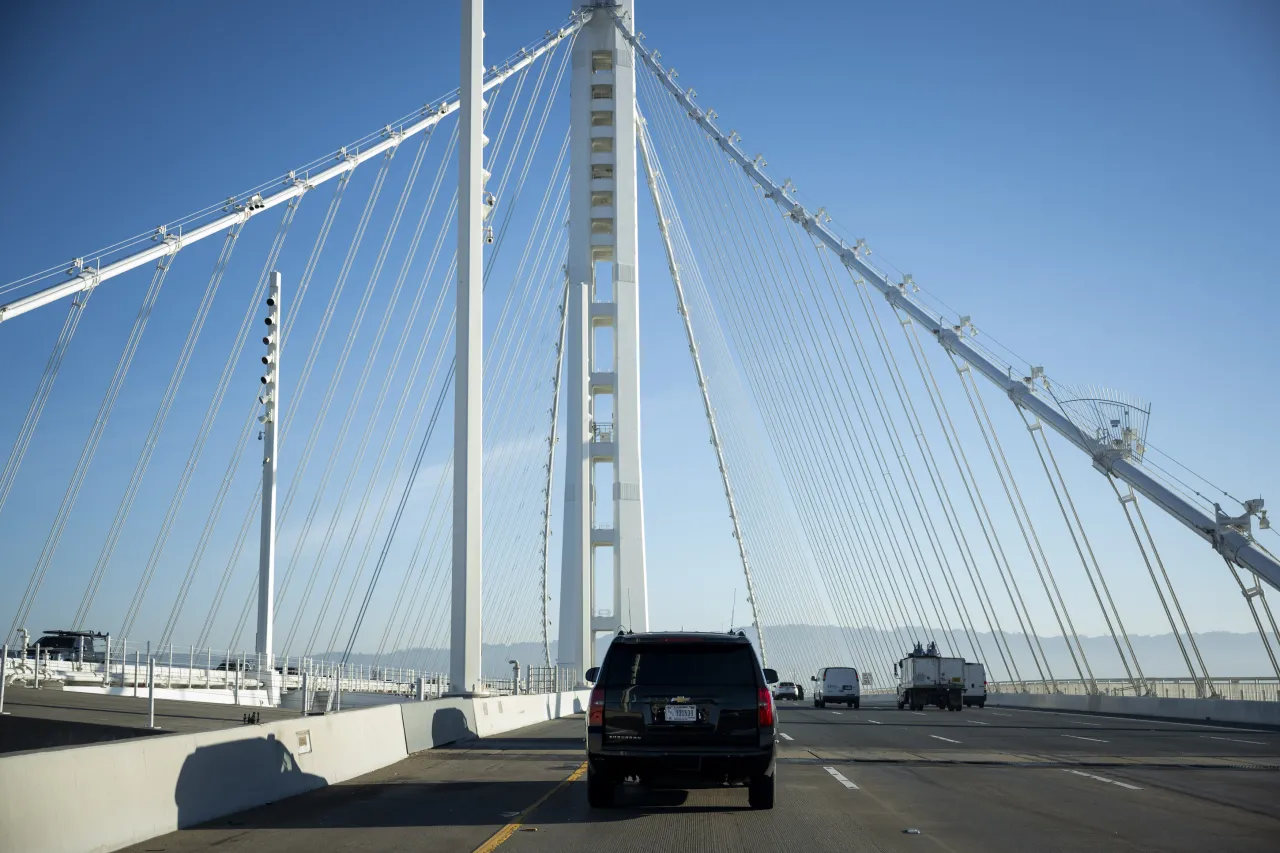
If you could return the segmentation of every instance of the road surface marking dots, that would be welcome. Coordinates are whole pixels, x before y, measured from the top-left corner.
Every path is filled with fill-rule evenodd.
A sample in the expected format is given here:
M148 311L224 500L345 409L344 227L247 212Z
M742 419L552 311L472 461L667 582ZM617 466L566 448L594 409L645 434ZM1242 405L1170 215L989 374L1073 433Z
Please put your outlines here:
M961 743L958 741L954 740L944 737L936 735L930 735L930 737L952 743Z
M1267 745L1263 742L1258 742L1246 740L1236 739L1205 735L1204 737L1211 739L1240 743L1259 745Z
M788 741L793 741L794 739L793 737L785 733L780 732L779 734Z
M1064 768L1065 771L1076 775L1093 779L1104 783L1116 785L1131 790L1143 790L1141 787L1079 771Z
M828 766L823 768L848 789L858 789L857 785L848 779L833 767Z
M523 821L535 810L554 794L567 785L579 779L586 773L588 763L584 762L576 770L531 805L525 809L511 822L505 825L480 846L472 853L489 853L503 844L516 831L521 827Z
M1061 735L1064 737L1083 740L1103 743L1107 743L1108 741L1099 739L1080 736L1068 735Z

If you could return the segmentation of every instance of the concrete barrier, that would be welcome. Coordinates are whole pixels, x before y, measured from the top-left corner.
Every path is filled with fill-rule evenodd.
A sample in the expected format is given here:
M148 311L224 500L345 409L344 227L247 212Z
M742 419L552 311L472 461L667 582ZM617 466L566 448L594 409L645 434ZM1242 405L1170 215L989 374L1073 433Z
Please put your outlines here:
M151 737L86 746L0 756L0 851L40 851L49 853L105 853L181 828L359 776L402 760L410 753L470 737L498 734L583 710L589 694L581 692L475 700L447 699L358 709L330 715L291 719L227 730ZM67 803L75 803L75 820L67 820Z
M1280 702L1248 701L1244 700L1123 697L1100 695L1069 695L1022 693L989 693L986 701L989 705L1019 708L1053 710L1166 719L1193 722L1206 722L1280 728Z
M487 737L581 712L586 708L590 691L574 691L565 693L499 697L473 700L447 699L401 704L407 752L412 753L474 737Z

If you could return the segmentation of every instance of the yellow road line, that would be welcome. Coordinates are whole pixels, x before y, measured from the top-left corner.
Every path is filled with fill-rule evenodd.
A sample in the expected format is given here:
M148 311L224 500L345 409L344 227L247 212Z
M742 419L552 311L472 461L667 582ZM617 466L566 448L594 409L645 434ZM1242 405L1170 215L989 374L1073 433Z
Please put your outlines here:
M501 845L518 829L529 815L563 787L579 779L586 771L588 765L584 762L574 772L518 815L514 821L507 824L476 849L472 853L490 853Z

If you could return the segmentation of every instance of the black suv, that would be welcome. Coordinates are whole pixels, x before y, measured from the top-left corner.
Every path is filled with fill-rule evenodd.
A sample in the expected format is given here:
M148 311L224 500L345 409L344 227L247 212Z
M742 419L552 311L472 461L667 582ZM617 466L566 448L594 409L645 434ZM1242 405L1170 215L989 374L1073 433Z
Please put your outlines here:
M746 784L751 808L770 809L774 804L776 717L770 686L778 680L774 670L762 670L750 641L740 632L735 634L673 633L621 634L614 638L601 667L587 671L587 680L594 683L587 715L588 802L593 808L612 805L615 787L628 777L639 777L645 784L690 787Z

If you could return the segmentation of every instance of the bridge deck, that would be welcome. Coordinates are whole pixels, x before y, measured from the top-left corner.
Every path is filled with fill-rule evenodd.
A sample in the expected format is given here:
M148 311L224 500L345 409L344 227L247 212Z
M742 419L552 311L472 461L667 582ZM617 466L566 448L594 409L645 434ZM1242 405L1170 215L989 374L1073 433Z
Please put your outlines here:
M956 713L896 711L882 697L869 697L861 710L783 706L778 806L771 812L751 812L741 788L682 792L627 789L614 810L589 811L582 781L563 782L581 766L581 718L556 721L460 748L429 751L359 779L146 842L130 850L201 851L239 849L278 853L315 851L476 850L513 821L521 824L502 844L503 853L591 850L773 850L930 849L965 851L1112 849L1175 850L1272 850L1280 824L1273 805L1280 800L1280 732L989 708ZM844 785L832 769L857 787Z
M156 730L147 730L148 710L144 690L139 698L49 689L29 689L10 687L5 692L5 716L0 718L0 753L47 747L77 745L124 738L173 733L187 733L241 726L245 713L257 712L263 722L298 716L296 711L174 700L156 700Z

